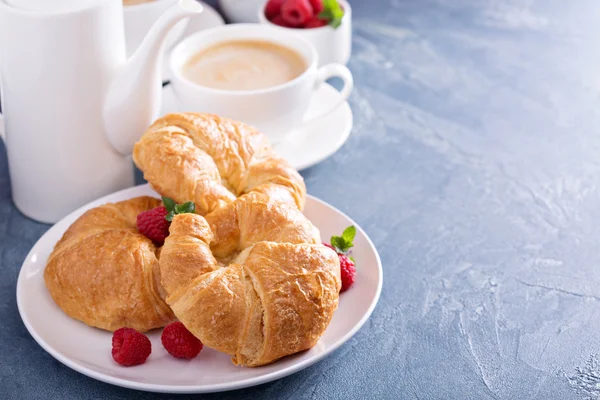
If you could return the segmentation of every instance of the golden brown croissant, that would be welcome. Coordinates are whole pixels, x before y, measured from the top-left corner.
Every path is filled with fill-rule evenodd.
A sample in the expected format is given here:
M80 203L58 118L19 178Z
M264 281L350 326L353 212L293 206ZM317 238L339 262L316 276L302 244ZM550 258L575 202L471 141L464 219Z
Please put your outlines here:
M234 364L253 367L270 363L280 358L313 347L325 331L337 307L341 285L339 259L335 252L321 244L318 230L296 208L273 200L261 194L249 194L205 217L193 214L182 214L175 216L161 253L160 263L162 282L168 295L167 302L181 322L206 345L231 355Z
M194 113L169 114L156 121L145 133L134 147L133 158L136 164L143 172L145 178L156 191L181 203L192 200L195 204L197 213L204 215L234 200L240 195L251 192L263 193L274 199L294 204L300 209L304 207L306 190L302 177L288 163L273 152L265 136L247 125L214 115Z
M157 251L152 241L139 233L136 227L136 217L140 212L159 206L160 200L149 197L139 197L113 204L108 204L89 210L71 225L56 245L48 260L44 275L46 286L57 305L68 315L89 325L111 331L126 326L142 331L164 326L175 318L163 299Z

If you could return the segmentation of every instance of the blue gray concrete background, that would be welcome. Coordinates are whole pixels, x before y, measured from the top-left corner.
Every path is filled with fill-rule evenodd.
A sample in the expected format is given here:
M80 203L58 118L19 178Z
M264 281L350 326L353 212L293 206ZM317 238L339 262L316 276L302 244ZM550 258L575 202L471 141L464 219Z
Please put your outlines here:
M295 375L251 389L196 398L215 399L545 399L597 399L600 395L600 363L595 355L600 349L600 3L592 0L354 0L354 52L350 65L356 80L356 90L350 100L356 123L348 143L333 157L303 173L310 193L340 208L364 227L381 253L385 278L381 299L370 320L354 338L328 358ZM21 323L15 302L15 286L19 268L30 247L49 228L20 216L11 201L5 149L0 143L0 399L126 399L169 398L114 387L80 375L57 362L36 344Z

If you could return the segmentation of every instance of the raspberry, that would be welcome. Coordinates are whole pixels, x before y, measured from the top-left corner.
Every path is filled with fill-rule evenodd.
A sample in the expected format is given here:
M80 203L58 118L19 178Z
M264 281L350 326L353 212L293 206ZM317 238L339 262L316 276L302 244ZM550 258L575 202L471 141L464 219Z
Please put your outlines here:
M344 292L351 287L355 280L356 269L353 260L348 255L349 250L354 246L353 241L356 235L356 228L353 226L348 226L343 232L341 236L331 236L331 244L323 243L326 246L334 250L338 255L340 263L340 273L342 285L340 293Z
M137 227L140 233L141 233L158 245L163 245L165 239L169 234L169 227L170 223L165 218L168 213L167 208L163 206L160 206L143 212L137 215Z
M313 9L313 14L316 16L323 11L323 0L309 0L310 3Z
M329 244L325 243L322 244L335 251L338 255L340 262L340 273L342 284L341 288L340 293L344 292L350 288L355 281L355 277L356 271L354 262L345 254L338 252L336 248Z
M290 27L284 20L281 15L278 15L274 17L270 22L279 26L286 27Z
M123 327L115 331L112 338L112 356L115 361L121 365L126 366L132 366L144 363L150 354L151 352L151 342L145 335L135 330L135 329Z
M342 254L338 254L340 260L341 278L342 285L340 293L344 292L351 287L355 280L355 276L356 272L355 265L346 255Z
M289 26L296 27L302 26L305 23L313 16L313 10L309 0L288 0L281 6L281 15L283 19Z
M281 13L281 8L283 4L286 0L269 0L265 6L265 15L270 21Z
M303 26L305 28L315 28L325 26L327 25L327 21L321 19L317 17L313 17L307 21Z
M164 329L161 336L161 341L165 349L173 356L179 358L190 359L194 358L199 354L203 347L203 345L200 340L193 335L181 322L174 322L167 325Z

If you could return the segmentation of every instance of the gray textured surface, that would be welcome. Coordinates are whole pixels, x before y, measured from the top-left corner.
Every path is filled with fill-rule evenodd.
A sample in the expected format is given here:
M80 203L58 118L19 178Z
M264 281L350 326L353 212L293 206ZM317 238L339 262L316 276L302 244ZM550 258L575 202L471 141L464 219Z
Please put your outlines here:
M356 125L349 141L334 157L304 173L310 193L337 206L358 221L372 237L383 259L385 280L381 300L369 322L348 344L320 363L290 377L252 389L210 396L205 399L297 398L316 399L383 398L410 399L598 399L600 368L594 354L600 350L600 183L600 2L589 0L567 2L560 0L373 0L353 3L355 11L354 55L350 64L358 86L351 99ZM14 295L18 269L29 248L48 227L23 218L10 202L5 151L0 148L0 398L93 399L143 399L155 396L109 386L72 371L46 355L27 333L18 316Z

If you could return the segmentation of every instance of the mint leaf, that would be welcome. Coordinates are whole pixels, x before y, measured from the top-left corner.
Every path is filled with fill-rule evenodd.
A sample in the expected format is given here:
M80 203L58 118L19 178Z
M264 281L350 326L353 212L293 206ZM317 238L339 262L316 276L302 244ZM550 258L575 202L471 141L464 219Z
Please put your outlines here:
M349 256L349 258L355 265L356 263L355 259L351 256Z
M175 215L179 214L190 213L194 213L195 209L195 204L192 202L187 202L183 204L176 204L174 200L163 196L163 203L168 211L168 213L165 217L166 220L170 222L172 221Z
M349 226L344 230L342 234L342 238L352 247L354 238L355 238L356 234L356 228L353 226Z
M356 234L356 228L353 226L348 226L344 231L341 236L332 236L330 240L330 244L340 253L347 253L353 246L353 240Z
M166 197L162 197L162 201L165 207L169 212L173 211L176 205L175 201L173 199Z
M181 207L181 213L193 213L195 210L195 204L192 202L185 202Z
M344 11L341 7L337 0L323 0L323 11L317 16L321 19L328 21L329 25L333 27L334 29L339 27L341 25L344 14Z
M175 214L192 213L193 213L195 208L195 204L192 202L185 202L187 203L176 205L175 208Z
M339 250L344 247L343 239L341 237L337 236L332 236L330 242L331 246L332 246L337 250Z

